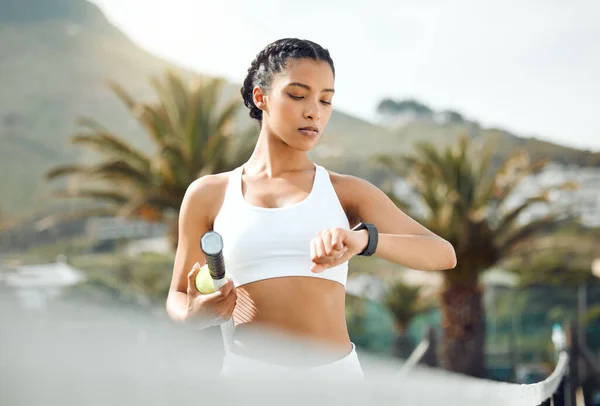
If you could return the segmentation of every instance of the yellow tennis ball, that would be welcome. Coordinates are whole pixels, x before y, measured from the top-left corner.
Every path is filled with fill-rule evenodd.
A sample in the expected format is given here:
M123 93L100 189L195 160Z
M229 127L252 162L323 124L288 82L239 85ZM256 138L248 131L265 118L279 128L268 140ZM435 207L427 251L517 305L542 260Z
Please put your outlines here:
M209 294L215 292L213 281L207 264L204 264L199 271L196 276L195 281L195 285L198 291L203 294Z
M196 276L195 281L195 285L198 291L203 294L209 294L215 292L212 278L210 275L209 269L207 263L201 267Z

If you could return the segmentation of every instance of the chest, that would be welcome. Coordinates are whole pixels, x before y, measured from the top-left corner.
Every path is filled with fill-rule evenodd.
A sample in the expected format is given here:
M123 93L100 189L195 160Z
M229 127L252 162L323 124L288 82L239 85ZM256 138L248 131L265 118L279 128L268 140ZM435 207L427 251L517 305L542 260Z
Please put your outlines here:
M267 179L259 179L247 177L242 178L241 186L242 196L247 203L253 206L264 208L285 208L296 204L307 198L312 192L314 185L314 174L305 173L307 174L298 174L279 178Z

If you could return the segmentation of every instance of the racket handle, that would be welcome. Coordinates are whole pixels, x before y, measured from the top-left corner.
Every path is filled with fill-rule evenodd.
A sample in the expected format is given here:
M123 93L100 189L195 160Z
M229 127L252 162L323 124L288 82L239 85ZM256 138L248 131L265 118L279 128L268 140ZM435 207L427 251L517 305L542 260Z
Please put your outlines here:
M225 346L225 351L229 352L232 343L234 331L234 323L233 317L227 320L220 324L224 346ZM213 283L215 291L219 289L228 281L225 277L221 279L213 279Z
M226 273L223 255L223 240L219 233L212 231L207 231L202 237L200 242L201 248L205 256L210 273L213 280L213 284L215 291L221 288L227 281L225 277ZM231 347L233 340L234 326L233 317L228 320L220 324L221 328L225 350L227 354Z

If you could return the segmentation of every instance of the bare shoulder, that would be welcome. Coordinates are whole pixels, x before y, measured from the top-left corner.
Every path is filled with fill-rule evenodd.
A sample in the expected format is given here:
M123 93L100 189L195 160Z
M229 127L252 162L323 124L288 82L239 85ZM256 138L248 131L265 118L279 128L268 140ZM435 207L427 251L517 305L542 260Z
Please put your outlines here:
M332 183L337 192L338 187L341 192L350 193L354 193L362 191L366 188L371 188L376 187L368 181L362 178L353 175L343 174L338 173L327 169Z
M205 175L197 179L190 184L186 190L181 209L182 214L190 216L199 216L204 218L207 223L212 225L212 222L220 209L224 199L231 172L221 172L223 173Z
M359 219L359 214L358 207L362 199L368 198L368 196L381 191L374 185L365 179L353 175L341 174L327 169L332 184L343 208L347 215L350 223L353 224L358 223Z
M199 196L207 192L216 192L227 187L229 176L232 172L224 172L222 173L205 175L197 179L190 184L186 193L190 193L194 196Z

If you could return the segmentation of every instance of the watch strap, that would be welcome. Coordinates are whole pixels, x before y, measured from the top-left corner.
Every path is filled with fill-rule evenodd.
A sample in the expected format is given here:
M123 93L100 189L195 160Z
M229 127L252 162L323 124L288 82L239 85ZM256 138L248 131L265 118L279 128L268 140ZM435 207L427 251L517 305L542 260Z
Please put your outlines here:
M376 250L378 243L378 231L374 224L366 223L361 222L354 227L351 231L358 231L366 229L368 233L368 241L367 245L364 250L357 255L364 256L370 256L374 254Z

